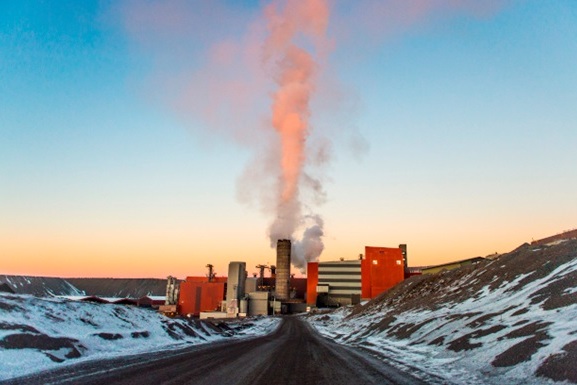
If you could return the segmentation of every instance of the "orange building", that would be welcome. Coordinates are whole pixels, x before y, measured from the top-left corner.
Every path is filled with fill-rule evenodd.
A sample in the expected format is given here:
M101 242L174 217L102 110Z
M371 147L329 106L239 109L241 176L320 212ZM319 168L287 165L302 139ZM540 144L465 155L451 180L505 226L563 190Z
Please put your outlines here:
M306 303L310 305L316 304L317 300L318 271L319 267L319 262L309 262L307 265L307 284L306 299Z
M405 270L403 253L401 248L371 247L365 246L365 255L361 263L362 271L362 298L373 298L404 280Z
M185 281L181 282L178 306L178 312L182 315L191 315L198 316L200 312L209 311L213 311L219 309L221 304L225 297L225 292L226 278L213 278L212 282L208 282L207 277L187 277Z

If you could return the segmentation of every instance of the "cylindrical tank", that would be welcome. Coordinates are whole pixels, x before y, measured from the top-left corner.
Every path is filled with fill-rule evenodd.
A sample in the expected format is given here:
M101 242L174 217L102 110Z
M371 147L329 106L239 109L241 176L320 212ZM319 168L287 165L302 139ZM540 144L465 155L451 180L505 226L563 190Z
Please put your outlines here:
M248 300L243 298L243 299L240 300L240 313L248 314Z
M165 301L165 305L176 305L178 302L178 298L179 286L178 282L176 278L168 275L167 279L166 296Z
M280 300L285 300L289 299L290 275L291 253L291 241L287 239L277 240L277 250L276 273L275 286L276 298Z

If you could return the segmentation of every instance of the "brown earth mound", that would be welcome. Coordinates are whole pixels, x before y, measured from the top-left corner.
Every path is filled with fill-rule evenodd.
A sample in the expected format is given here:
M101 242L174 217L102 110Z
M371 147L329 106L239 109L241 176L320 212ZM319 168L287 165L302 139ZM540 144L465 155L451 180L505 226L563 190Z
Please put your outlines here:
M556 381L569 381L573 383L577 383L577 340L576 340L569 343L563 347L563 352L549 356L538 369L536 373L539 376L549 378Z
M345 322L376 313L382 314L382 318L371 322L364 330L357 333L355 338L364 338L375 333L383 333L388 337L411 340L419 336L412 344L425 344L429 346L438 346L456 352L475 350L483 347L482 341L491 341L491 347L497 341L503 341L504 350L495 352L494 360L490 361L492 366L506 368L531 360L539 350L547 346L552 337L549 328L553 322L535 321L530 310L537 306L542 311L562 314L563 308L577 304L577 270L563 270L559 268L577 259L577 239L568 239L547 244L524 245L494 260L481 262L450 271L444 271L437 274L412 277L363 305L358 306L345 318ZM552 355L540 366L535 374L555 380L568 380L577 383L577 340L564 346L562 353ZM504 306L487 313L491 306L491 302L479 312L474 303L480 303L491 293L499 293L495 300L503 299ZM471 304L466 312L457 311L464 302ZM514 298L518 293L523 300L507 303L506 298ZM421 318L405 318L404 314L416 314L423 313ZM432 324L435 330L446 328L447 332L436 333L430 329ZM518 338L513 345L506 341ZM424 327L425 333L417 333ZM409 323L403 319L414 320ZM548 320L556 320L557 316Z
M63 349L67 351L64 355L66 359L81 358L81 351L85 348L77 342L77 340L68 338L58 337L51 337L44 334L18 333L9 335L0 340L0 348L9 349L36 349L42 352L53 361L58 362L63 362L64 358L61 358L53 352Z

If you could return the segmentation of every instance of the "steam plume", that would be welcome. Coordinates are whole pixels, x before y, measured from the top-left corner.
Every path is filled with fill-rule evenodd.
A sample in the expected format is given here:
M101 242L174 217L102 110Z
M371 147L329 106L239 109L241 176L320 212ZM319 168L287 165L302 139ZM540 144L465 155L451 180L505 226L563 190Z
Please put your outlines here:
M294 240L294 234L298 227L305 222L302 211L303 207L299 193L299 188L304 177L303 169L307 161L306 154L307 139L311 129L309 121L310 115L310 103L315 83L315 73L318 68L318 61L314 60L323 52L329 13L328 5L325 0L287 1L282 10L273 5L268 7L265 12L268 23L269 36L265 43L265 60L273 65L274 79L277 87L272 96L272 125L278 134L280 142L278 192L276 207L276 217L269 229L271 246L275 246L278 239L290 238ZM304 231L303 240L294 242L294 266L304 268L306 261L317 259L324 247L322 240L323 232L322 228L323 222L318 215L306 218L313 218L313 225Z

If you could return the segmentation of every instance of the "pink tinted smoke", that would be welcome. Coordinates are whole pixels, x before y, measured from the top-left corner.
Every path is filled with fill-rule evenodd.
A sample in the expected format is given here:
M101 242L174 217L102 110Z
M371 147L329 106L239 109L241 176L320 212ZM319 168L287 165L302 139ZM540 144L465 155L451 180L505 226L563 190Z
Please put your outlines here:
M273 68L277 88L272 95L272 124L280 139L280 164L281 170L277 214L270 230L271 244L275 243L276 239L292 237L301 221L301 203L299 199L299 187L306 162L306 144L309 133L310 101L314 88L316 64L314 54L302 47L303 36L316 47L322 44L328 22L329 10L327 1L321 0L309 0L307 1L290 1L283 4L275 3L266 8L265 13L270 34L264 45L265 59L275 64ZM285 6L279 10L279 5Z
M434 20L438 21L459 15L470 15L477 18L490 17L507 5L512 0L358 0L354 2L338 2L340 11L336 21L334 30L338 38L348 40L348 44L363 44L365 39L376 42L406 31L412 28L420 28Z

